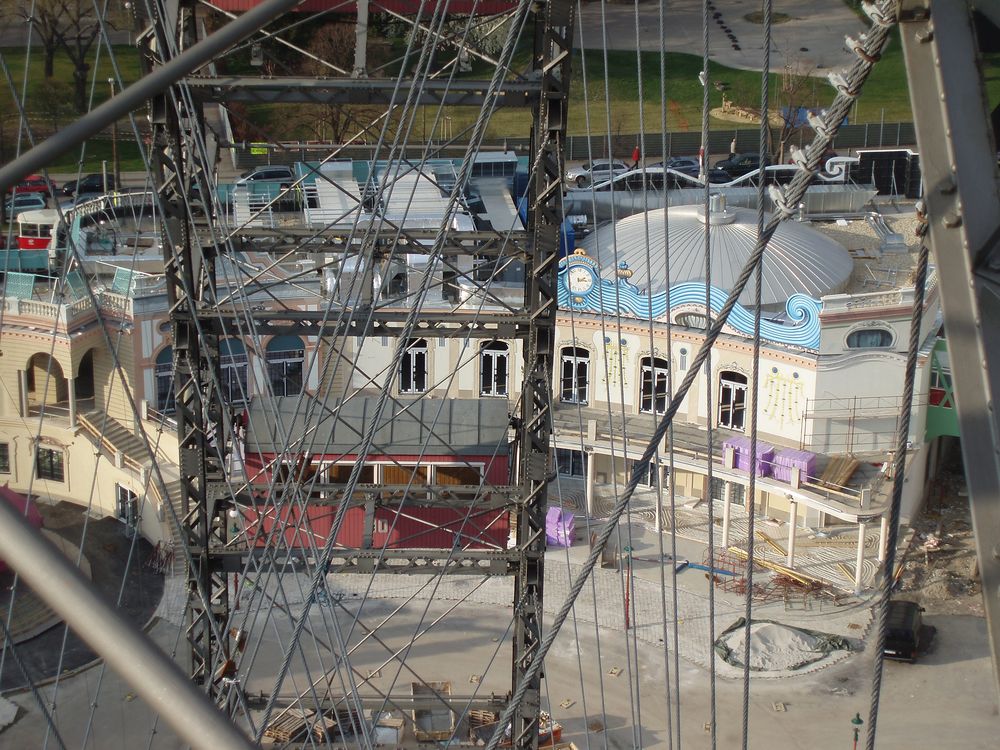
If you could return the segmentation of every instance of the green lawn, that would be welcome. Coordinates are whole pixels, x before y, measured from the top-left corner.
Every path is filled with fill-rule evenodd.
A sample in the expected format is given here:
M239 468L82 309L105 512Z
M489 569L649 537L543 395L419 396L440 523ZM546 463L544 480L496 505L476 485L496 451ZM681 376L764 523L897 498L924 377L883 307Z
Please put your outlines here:
M77 116L73 106L73 67L68 57L61 52L54 58L54 76L50 79L44 78L43 57L39 47L32 51L27 68L27 91L24 101L34 130L42 137L64 126ZM13 157L17 133L17 109L7 82L4 78L0 83L0 138L5 158ZM88 98L92 87L92 102L95 107L110 97L112 89L107 80L114 76L114 68L105 48L91 56L92 67L88 74ZM126 86L140 77L139 56L136 47L118 46L113 49L122 80ZM143 169L138 150L126 121L120 124L119 157L123 171ZM83 172L99 172L102 159L111 162L112 146L110 140L93 139L87 143L83 155ZM0 53L10 73L11 79L20 99L24 81L26 56L23 48L1 48ZM82 152L78 149L61 157L50 169L57 172L75 172Z
M609 51L606 56L595 50L575 51L568 127L570 134L598 133L625 134L637 132L642 124L648 133L661 130L661 110L665 108L668 131L697 132L701 128L702 88L698 80L701 57L669 52L664 59L665 76L661 82L659 53L650 52ZM912 117L899 36L895 32L879 63L875 68L849 117L853 123L910 121ZM51 132L72 120L72 66L64 54L57 55L54 79L43 79L41 55L33 53L28 72L28 108L40 133ZM725 83L727 99L755 108L759 99L760 75L711 64L710 80ZM317 137L287 124L298 118L289 115L289 106L268 105L247 108L261 131L282 139ZM492 119L486 136L493 138L528 136L524 111L498 110ZM7 85L0 86L0 142L10 159L13 138L16 134L16 110ZM826 107L835 94L825 78L813 78L795 98L798 105ZM128 128L121 122L119 153L123 170L139 170L143 166ZM139 59L136 49L125 46L114 49L125 83L133 82L139 76ZM97 171L102 160L111 158L111 143L95 139L87 145L83 171ZM94 104L100 103L109 96L110 61L104 52L94 74ZM987 84L991 101L1000 101L1000 53L985 56ZM17 89L23 80L25 56L22 49L0 49ZM446 113L453 136L469 126L478 113L472 108L451 108ZM419 139L431 130L436 112L430 107L417 116L412 134ZM789 100L782 92L782 76L771 74L771 108L777 110ZM81 154L66 154L53 168L58 171L75 171ZM524 71L529 61L526 43L516 53L513 68ZM468 77L485 79L493 73L488 65L479 62ZM721 107L723 93L710 85L710 107ZM712 128L733 128L733 122L712 119ZM641 67L643 89L641 118L637 60Z

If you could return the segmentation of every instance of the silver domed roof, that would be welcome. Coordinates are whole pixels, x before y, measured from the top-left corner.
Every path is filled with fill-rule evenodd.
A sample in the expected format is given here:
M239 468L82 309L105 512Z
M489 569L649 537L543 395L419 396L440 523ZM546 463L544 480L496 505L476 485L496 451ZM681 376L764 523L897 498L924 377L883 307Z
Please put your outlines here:
M765 252L763 266L762 306L782 305L794 294L803 293L815 298L840 291L851 276L853 262L848 252L837 242L798 222L786 221L779 225ZM624 218L613 225L604 225L577 244L600 263L602 278L616 281L618 268L623 261L633 271L630 282L655 294L666 288L666 266L664 248L664 209L658 209ZM724 204L710 213L711 273L713 286L729 291L755 246L757 231L757 211L739 208L725 208ZM668 217L671 286L685 282L704 281L704 209L700 206L670 207ZM754 304L753 278L738 299L741 304L749 306Z

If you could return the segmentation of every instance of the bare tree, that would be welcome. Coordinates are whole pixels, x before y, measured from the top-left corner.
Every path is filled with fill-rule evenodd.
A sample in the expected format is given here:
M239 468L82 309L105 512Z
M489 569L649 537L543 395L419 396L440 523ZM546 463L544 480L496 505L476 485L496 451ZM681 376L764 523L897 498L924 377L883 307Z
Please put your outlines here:
M777 148L772 148L778 163L783 163L790 143L808 124L805 113L816 104L816 80L810 75L817 69L800 61L791 60L785 67L780 79L780 88L778 92L778 110L781 115L782 123L778 133L778 141Z
M286 122L287 126L295 130L304 130L311 138L332 143L344 143L349 140L364 141L368 139L367 129L383 112L385 108L356 105L323 103L312 105L302 105ZM319 26L312 35L308 48L319 60L305 59L302 64L302 72L308 75L325 76L330 74L330 69L324 62L349 70L354 66L355 24L334 21ZM367 53L368 61L377 65L383 51L380 45L372 45Z
M61 38L70 22L63 14L64 0L0 0L0 15L9 19L21 19L34 33L35 37L42 45L44 64L44 78L52 78L54 74L54 59L61 43Z
M73 74L74 104L77 112L82 113L87 110L87 88L90 52L101 31L101 26L92 0L49 0L60 4L66 25L59 36L59 42L74 66ZM110 26L110 22L105 18L105 24Z

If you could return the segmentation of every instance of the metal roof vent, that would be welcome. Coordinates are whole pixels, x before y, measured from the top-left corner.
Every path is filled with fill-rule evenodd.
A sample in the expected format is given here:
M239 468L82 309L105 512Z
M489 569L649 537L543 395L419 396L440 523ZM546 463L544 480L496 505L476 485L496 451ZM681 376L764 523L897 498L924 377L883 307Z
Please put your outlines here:
M729 211L726 205L726 196L723 194L712 194L710 198L708 213L708 219L711 225L732 224L736 218L735 212ZM701 223L705 223L705 218L704 213L700 213L698 218Z

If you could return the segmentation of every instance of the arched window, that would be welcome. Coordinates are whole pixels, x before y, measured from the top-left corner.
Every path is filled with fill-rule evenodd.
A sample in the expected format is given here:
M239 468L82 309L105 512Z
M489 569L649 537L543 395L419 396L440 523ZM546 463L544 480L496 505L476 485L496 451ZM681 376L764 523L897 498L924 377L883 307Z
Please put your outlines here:
M584 405L588 403L589 389L589 376L590 354L588 350L578 347L564 347L561 352L560 387L561 401Z
M881 328L855 330L847 335L847 344L848 348L883 348L891 346L893 342L893 336L891 331Z
M302 393L303 379L304 345L301 338L293 335L282 335L273 337L268 344L265 354L269 380L274 396L293 396Z
M427 392L427 365L428 347L425 339L412 339L408 341L406 349L400 362L399 383L399 392L406 394L415 394Z
M156 359L155 364L156 409L161 412L167 414L173 413L175 409L174 382L172 346L168 345L161 350Z
M248 363L246 351L243 342L236 338L227 338L220 341L219 347L220 361L220 384L223 396L229 404L242 403L249 398L248 385Z
M643 357L640 361L640 412L662 414L666 411L668 401L668 388L669 364L667 360L660 358Z
M506 397L508 393L508 361L509 349L508 344L496 341L485 343L481 346L480 367L481 382L480 395L488 397Z
M719 426L735 430L743 431L745 427L745 418L748 383L747 377L739 373L730 371L722 371L720 375L720 394L718 412L718 422Z

